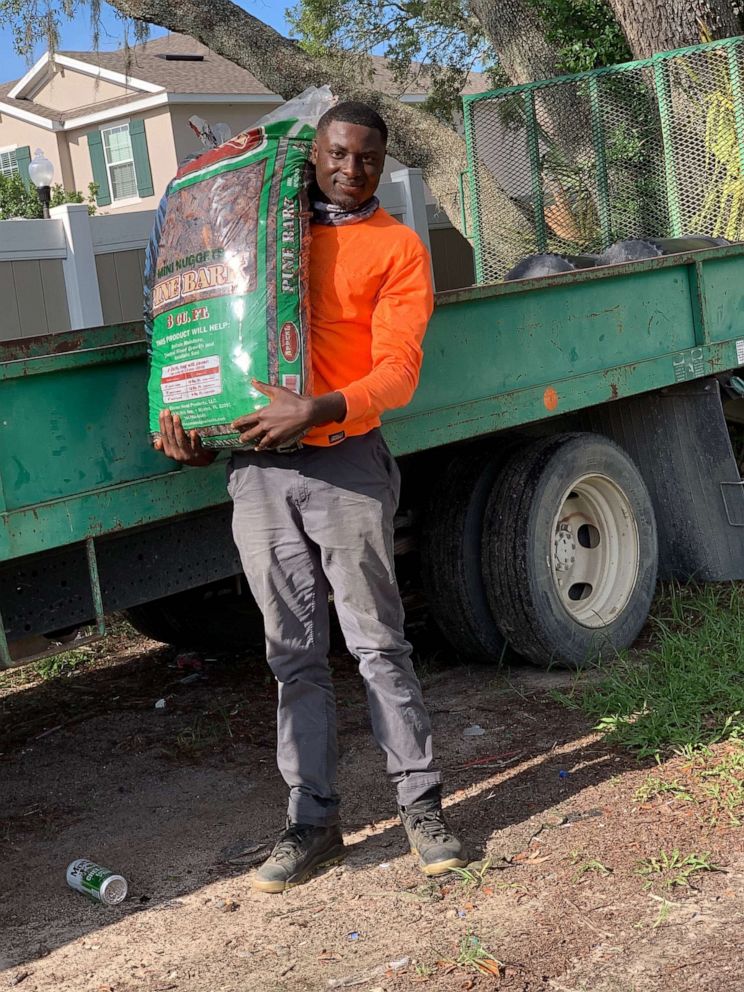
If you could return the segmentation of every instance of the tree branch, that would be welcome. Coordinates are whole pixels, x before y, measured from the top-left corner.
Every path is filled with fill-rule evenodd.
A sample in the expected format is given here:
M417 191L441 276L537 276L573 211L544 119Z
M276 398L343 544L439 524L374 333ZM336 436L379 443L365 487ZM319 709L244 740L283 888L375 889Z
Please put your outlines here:
M329 84L333 93L343 100L350 99L363 101L377 109L386 120L390 131L389 152L407 166L421 168L425 180L455 227L461 228L459 193L460 175L467 165L465 143L454 131L426 112L357 82L328 63L312 57L272 28L228 0L113 0L113 6L125 15L195 37L213 51L248 70L272 91L287 99L312 85ZM513 244L515 257L527 231L527 223L523 215L491 177L483 175L481 187L489 204L488 214L493 236L503 244L508 256L508 245Z

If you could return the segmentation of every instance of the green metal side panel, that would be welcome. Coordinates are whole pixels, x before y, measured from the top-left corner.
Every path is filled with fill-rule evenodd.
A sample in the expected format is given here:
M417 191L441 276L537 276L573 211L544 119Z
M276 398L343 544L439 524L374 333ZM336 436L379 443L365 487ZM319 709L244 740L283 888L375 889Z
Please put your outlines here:
M0 531L0 561L46 550L83 540L87 536L95 536L131 528L218 505L227 501L224 462L219 462L207 469L171 469L163 474L135 482L79 494L60 500L38 505L4 515L5 529Z
M6 509L11 511L30 505L157 475L163 472L163 457L149 446L147 439L146 399L146 367L140 355L109 363L54 369L42 374L25 375L2 381L3 424L0 433L0 464L3 468ZM39 430L38 412L45 411L44 429Z
M744 245L524 282L490 286L441 295L426 339L421 384L410 406L385 417L385 433L395 454L401 455L475 437L744 365ZM224 466L219 462L207 470L180 468L148 448L146 412L146 351L140 324L0 343L0 561L225 503Z
M496 285L442 295L426 338L421 383L410 406L385 418L385 436L397 454L467 439L730 369L744 365L744 249L737 247L587 271L517 284Z
M594 370L641 362L656 356L662 351L677 351L694 343L694 327L685 268L678 268L638 274L633 283L634 293L623 292L624 276L593 283L576 283L568 293L563 285L529 293L457 303L437 309L427 340L427 358L422 377L422 385L406 412L410 418L434 409L507 393L544 382L567 380L565 402L573 406L571 378Z

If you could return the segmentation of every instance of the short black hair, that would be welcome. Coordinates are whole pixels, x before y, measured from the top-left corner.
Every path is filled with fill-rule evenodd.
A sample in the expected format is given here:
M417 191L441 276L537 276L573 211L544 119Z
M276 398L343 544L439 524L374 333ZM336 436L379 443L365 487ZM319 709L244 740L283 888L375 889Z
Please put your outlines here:
M353 101L347 101L336 104L323 114L318 122L317 129L319 133L325 130L332 122L337 121L358 125L377 130L381 135L384 144L387 145L388 132L387 125L381 116L370 106L361 102Z

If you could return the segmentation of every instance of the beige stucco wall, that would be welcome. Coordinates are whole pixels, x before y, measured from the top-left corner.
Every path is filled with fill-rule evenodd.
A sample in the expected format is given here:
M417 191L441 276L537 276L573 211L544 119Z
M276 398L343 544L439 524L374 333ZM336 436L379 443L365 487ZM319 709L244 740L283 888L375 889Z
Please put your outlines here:
M95 78L77 71L58 66L55 72L31 95L31 99L43 106L63 111L79 108L89 108L108 100L119 98L142 91L135 91L131 88Z
M61 182L65 189L70 190L79 189L75 184L75 180L70 153L69 142L69 135L65 132L57 132L57 140L58 152L61 169ZM80 189L80 191L87 196L87 187Z
M32 159L37 148L41 149L49 160L54 165L55 173L54 182L63 181L63 170L59 152L58 141L61 136L59 132L55 132L18 119L6 114L0 114L0 149L29 146Z
M168 108L156 108L151 111L136 115L144 120L154 192L153 196L134 200L118 206L114 203L98 209L100 214L112 214L156 208L168 182L176 172L177 164L173 144ZM88 127L69 133L69 149L76 187L87 194L87 186L93 179L86 134L94 128ZM95 125L98 130L124 123L131 118L125 116Z
M171 106L171 118L173 139L177 161L181 161L188 155L201 152L205 149L188 124L188 119L194 115L198 116L212 124L223 122L230 126L234 135L250 127L260 118L281 104L279 100L273 103L249 104L180 104Z

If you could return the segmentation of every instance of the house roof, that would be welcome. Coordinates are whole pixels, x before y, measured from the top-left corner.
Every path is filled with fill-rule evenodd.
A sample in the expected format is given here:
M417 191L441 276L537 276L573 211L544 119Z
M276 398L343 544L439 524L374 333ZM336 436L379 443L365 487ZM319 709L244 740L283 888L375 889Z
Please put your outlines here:
M129 106L141 99L151 104L170 102L169 97L193 95L227 98L264 100L279 99L250 72L214 52L190 36L172 33L128 48L110 52L60 51L51 56L47 53L22 79L0 85L0 109L27 119L38 118L38 123L56 129L81 125L93 114L97 117L121 106ZM47 107L24 95L49 72L48 63L52 62L83 73L90 66L90 73L125 85L131 90L128 94L74 109L58 110ZM403 93L386 59L374 56L373 61L376 88L393 95L421 99L426 93L424 70L418 77L425 82L410 84ZM472 73L463 93L479 92L487 88L483 74ZM185 61L167 57L180 55L199 55L202 59Z
M129 49L129 66L125 49L109 52L78 52L68 51L60 53L74 59L153 83L172 93L239 94L271 95L271 91L261 83L247 70L219 55L189 36L172 33L168 35L150 40ZM203 61L170 61L166 55L201 54Z
M9 91L13 89L17 81L11 81L10 83L0 84L0 103L10 108L15 108L26 113L30 113L35 114L46 120L57 121L61 122L64 118L64 113L32 102L28 100L21 100L12 98L8 96Z
M218 55L190 36L171 33L165 36L147 41L130 49L129 74L162 86L171 93L272 94L251 72ZM125 74L126 68L126 51L122 49L114 52L65 52L61 54ZM386 93L401 95L400 83L395 79L387 59L374 55L372 59L376 85ZM485 77L479 73L471 73L463 93L481 92L485 87ZM203 55L203 61L189 62L169 61L165 55L194 54ZM407 92L424 94L426 90L424 85L407 87Z

